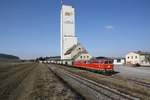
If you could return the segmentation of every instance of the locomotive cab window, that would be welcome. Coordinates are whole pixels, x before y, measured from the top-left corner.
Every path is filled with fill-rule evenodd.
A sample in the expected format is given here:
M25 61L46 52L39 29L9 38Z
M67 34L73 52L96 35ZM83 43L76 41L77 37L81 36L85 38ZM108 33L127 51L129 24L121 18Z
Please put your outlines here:
M105 61L105 64L108 64L108 61Z
M112 61L109 61L109 64L112 64Z

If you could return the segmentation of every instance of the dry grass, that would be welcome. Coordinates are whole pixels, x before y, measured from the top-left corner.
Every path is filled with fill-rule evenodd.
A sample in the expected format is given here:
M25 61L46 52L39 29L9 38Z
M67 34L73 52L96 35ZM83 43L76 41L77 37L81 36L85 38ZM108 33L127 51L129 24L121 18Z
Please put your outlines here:
M81 98L77 93L73 91L56 77L53 73L49 71L48 66L46 66L43 64L32 63L18 64L4 63L0 65L0 100L80 100L78 99L82 100L82 96Z

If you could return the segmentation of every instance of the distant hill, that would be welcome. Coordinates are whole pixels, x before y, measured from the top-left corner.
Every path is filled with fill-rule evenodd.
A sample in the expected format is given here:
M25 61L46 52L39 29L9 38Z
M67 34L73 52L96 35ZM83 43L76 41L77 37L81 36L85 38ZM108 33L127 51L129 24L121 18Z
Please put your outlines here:
M20 58L16 56L12 55L4 54L0 53L0 60L20 60Z

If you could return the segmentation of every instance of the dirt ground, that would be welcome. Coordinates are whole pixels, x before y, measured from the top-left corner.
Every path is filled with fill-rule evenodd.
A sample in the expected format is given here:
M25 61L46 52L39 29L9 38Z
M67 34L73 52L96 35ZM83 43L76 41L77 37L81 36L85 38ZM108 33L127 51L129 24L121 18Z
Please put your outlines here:
M22 64L0 65L0 100L81 100L84 99L72 90L56 76L50 71L46 65L42 64L29 63L27 64Z

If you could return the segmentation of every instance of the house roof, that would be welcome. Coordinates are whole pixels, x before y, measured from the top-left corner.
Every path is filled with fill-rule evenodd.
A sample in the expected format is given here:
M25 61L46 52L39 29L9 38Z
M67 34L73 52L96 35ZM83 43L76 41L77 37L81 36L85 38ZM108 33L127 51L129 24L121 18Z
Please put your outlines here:
M76 45L74 45L69 49L65 52L65 55L71 54L71 53L78 45L82 45L79 43ZM88 53L84 47L84 50L80 52L83 53ZM83 46L82 47L83 49Z
M135 51L134 53L142 55L150 55L150 52L145 52L139 51Z
M70 49L65 52L65 55L67 55L71 53L77 46L78 44L77 45L73 45Z
M111 57L111 59L126 59L123 57Z
M78 54L73 57L72 60L74 60L79 57L79 56L83 54L87 54L89 52L85 51L85 53L83 50L82 52L78 52Z

